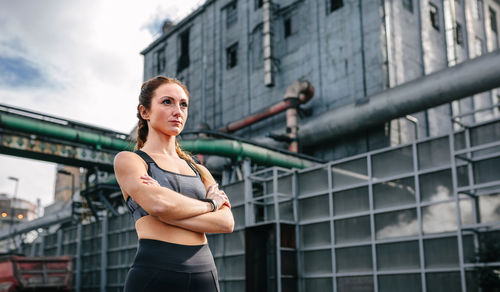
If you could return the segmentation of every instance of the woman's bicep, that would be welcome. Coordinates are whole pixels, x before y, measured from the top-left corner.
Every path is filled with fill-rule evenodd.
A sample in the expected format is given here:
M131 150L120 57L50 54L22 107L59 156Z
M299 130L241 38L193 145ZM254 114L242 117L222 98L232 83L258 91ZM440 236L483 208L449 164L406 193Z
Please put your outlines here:
M133 157L138 156L130 152L121 152L116 155L114 162L114 170L117 181L121 188L128 194L133 194L135 190L141 186L141 182L140 177L147 172L146 168L143 163L139 159L139 157Z
M121 152L115 157L114 164L115 175L119 185L123 192L130 196L146 211L151 214L156 212L156 209L161 202L155 199L153 188L142 183L141 176L147 173L147 170L141 158L131 152Z

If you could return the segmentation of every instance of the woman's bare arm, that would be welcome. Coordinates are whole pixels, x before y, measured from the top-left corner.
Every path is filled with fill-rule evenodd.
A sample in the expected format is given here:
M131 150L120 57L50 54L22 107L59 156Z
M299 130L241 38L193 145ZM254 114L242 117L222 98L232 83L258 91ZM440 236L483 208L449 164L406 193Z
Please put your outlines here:
M178 220L192 217L210 212L213 206L210 203L190 198L167 188L153 185L147 185L141 182L140 177L148 171L141 158L133 152L124 151L117 154L114 161L115 176L122 190L129 195L147 212L165 222L171 220Z

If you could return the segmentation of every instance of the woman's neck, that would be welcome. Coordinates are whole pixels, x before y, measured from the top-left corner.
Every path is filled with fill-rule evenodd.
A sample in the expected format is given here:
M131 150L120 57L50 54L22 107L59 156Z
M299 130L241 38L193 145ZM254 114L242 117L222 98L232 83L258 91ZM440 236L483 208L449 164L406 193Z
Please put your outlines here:
M178 157L175 146L176 136L160 135L154 132L149 132L147 140L141 150L147 151L151 154L165 154L163 155Z

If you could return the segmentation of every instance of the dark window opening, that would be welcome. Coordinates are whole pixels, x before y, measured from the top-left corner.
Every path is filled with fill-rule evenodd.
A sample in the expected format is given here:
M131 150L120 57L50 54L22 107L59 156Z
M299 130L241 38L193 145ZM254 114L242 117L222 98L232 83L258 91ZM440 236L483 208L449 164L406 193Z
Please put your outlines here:
M235 24L236 23L238 18L236 17L238 16L237 11L237 3L238 2L234 1L228 5L226 9L226 28L228 28Z
M254 5L255 3L255 10L256 10L262 7L263 5L263 0L255 0Z
M238 43L235 43L226 49L226 68L229 69L230 69L236 66L237 64L237 57L238 47Z
M403 0L403 7L409 11L409 12L413 13L413 1L411 0Z
M496 102L497 108L500 112L500 94L497 94L496 97Z
M460 23L456 22L455 33L455 38L456 44L462 46L463 48L464 43L462 27Z
M498 33L497 24L496 12L490 7L489 6L490 22L490 26L492 31L496 34Z
M329 11L332 12L343 7L343 0L329 0L329 2L330 6Z
M285 38L289 37L292 33L291 24L291 18L288 18L284 20L284 36Z
M438 31L440 30L439 19L439 11L437 6L432 3L429 3L430 20L431 22L432 27Z
M180 45L180 51L181 53L178 60L177 65L177 73L181 72L184 69L188 67L190 63L189 54L189 30L185 30L187 31L182 32L179 37Z
M153 63L155 74L159 74L163 72L165 69L166 60L165 55L165 48L162 48L154 52L154 60L153 58L154 65Z

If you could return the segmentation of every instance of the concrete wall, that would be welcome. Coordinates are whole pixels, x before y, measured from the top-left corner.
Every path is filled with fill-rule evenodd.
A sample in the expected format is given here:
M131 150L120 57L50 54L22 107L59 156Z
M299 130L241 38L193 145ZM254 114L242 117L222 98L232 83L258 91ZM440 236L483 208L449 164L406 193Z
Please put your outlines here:
M410 6L394 0L344 0L341 8L330 12L330 1L322 0L300 1L284 0L273 1L272 28L272 49L274 61L274 87L265 87L262 36L262 8L257 8L254 1L236 1L237 20L230 27L225 23L233 1L214 0L207 2L145 50L144 79L160 74L177 77L185 82L190 90L192 99L187 129L195 129L199 123L206 122L213 130L281 100L287 86L295 80L302 78L311 81L315 89L315 97L304 107L312 107L314 115L354 102L366 102L366 97L453 65L476 56L473 50L477 37L483 40L484 52L498 48L498 38L489 27L489 8L500 12L498 0L486 0L480 5L482 17L474 19L471 7L473 0L420 0L406 1ZM333 142L326 147L320 145L303 151L328 159L334 159L388 146L409 142L418 137L442 135L451 129L450 116L470 111L475 108L490 106L496 99L496 93L489 92L448 105L445 105L412 115L418 123L402 118L341 140ZM285 133L285 115L281 114L235 133L247 137L259 137L268 132ZM177 74L177 60L180 55L179 33L190 30L189 49L190 66ZM157 49L164 49L167 61L164 72L156 72L153 65L154 54ZM227 68L227 48L237 43L237 66ZM429 11L431 3L438 9L439 29L432 28ZM455 41L455 23L461 24L464 43L458 46ZM480 119L489 119L495 111L462 118L462 122ZM285 36L285 19L290 19L291 35ZM307 117L300 122L307 122Z

